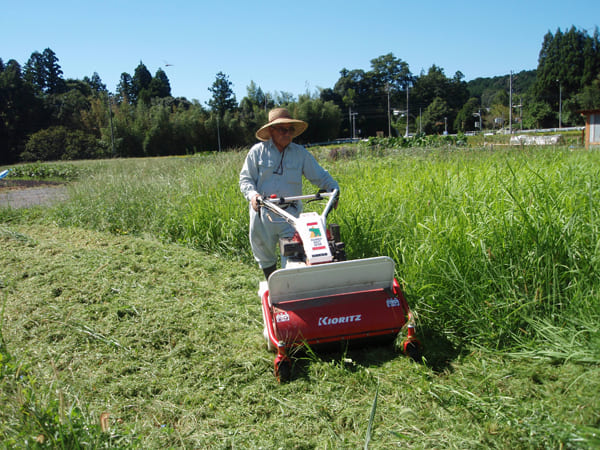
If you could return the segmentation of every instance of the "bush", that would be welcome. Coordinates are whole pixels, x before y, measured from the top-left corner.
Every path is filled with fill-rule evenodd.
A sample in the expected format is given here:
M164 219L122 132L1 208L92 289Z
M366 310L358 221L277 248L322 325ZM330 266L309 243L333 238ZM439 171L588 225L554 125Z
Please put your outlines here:
M56 164L41 163L37 162L30 164L25 164L12 167L8 176L9 178L24 179L52 180L71 181L77 179L88 170L81 167L77 167L70 163Z
M70 130L61 126L41 130L31 135L25 147L25 151L20 156L23 161L41 161L84 159L94 159L105 155L105 151L94 136L90 135L78 130Z

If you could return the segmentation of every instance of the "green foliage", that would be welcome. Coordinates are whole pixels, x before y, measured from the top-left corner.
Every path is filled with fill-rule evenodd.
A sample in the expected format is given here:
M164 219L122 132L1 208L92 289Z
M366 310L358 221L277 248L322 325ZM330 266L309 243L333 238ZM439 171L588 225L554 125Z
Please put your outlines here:
M392 90L399 91L406 88L410 83L412 78L408 64L400 59L395 57L392 53L381 56L370 61L372 70L373 81L379 90Z
M44 105L41 99L36 96L33 87L28 83L24 81L20 65L14 60L9 60L6 65L0 73L0 146L3 150L0 156L0 163L12 163L18 160L19 154L23 151L25 141L29 133L36 131L36 124L45 122L44 113Z
M445 131L448 132L452 118L450 117L451 111L446 101L440 97L435 97L423 113L422 120L422 125L426 134L440 134Z
M169 81L167 76L165 72L160 67L152 79L148 88L150 92L149 95L150 98L163 98L171 96L171 89Z
M481 125L476 127L476 123L481 121L479 114L483 115L484 114L481 108L479 100L475 98L471 98L466 102L457 115L454 124L454 128L463 132L465 131L482 130L484 129Z
M308 129L296 140L299 142L315 142L333 140L339 136L340 126L342 119L340 109L332 102L324 102L319 99L312 99L308 96L300 96L299 100L293 111L294 116L309 123Z
M66 163L62 164L56 163L46 163L36 162L38 163L27 164L23 164L11 167L8 177L13 178L26 179L72 181L77 180L81 175L86 173L86 169L80 166Z
M589 110L598 108L600 105L600 72L594 81L593 81L591 85L585 86L581 92L577 96L577 103L582 109Z
M131 86L132 90L133 102L136 103L140 101L145 104L148 104L150 100L150 85L152 81L152 76L146 66L140 61L139 65L135 68L134 74L132 78L132 82Z
M64 92L65 88L65 82L62 76L63 72L58 63L58 59L55 53L50 48L46 48L43 53L33 52L30 58L24 66L24 79L34 87L37 92L48 94L56 94Z
M561 101L571 114L567 119L571 124L575 121L581 124L581 116L576 112L580 109L589 108L590 103L586 102L587 107L576 101L569 102L569 99L578 100L578 94L593 83L600 71L600 38L597 27L592 37L585 31L578 30L573 26L568 31L564 32L559 29L553 34L549 32L545 35L540 52L537 70L536 82L533 88L533 94L537 102L546 102L553 111L558 111ZM543 126L554 126L558 118L552 121L548 120L544 121ZM600 103L596 104L592 103L594 109L600 107Z
M213 111L221 117L228 111L230 112L237 107L237 102L232 88L232 84L223 72L219 72L216 76L216 79L212 86L208 89L212 94L212 98L207 103Z
M476 78L466 83L470 96L481 99L481 105L486 108L492 106L492 100L498 92L507 92L510 86L510 74L486 78ZM512 85L514 92L522 94L530 90L536 79L536 70L524 70L517 73L512 76Z
M78 130L73 131L61 126L41 130L31 135L25 147L25 151L20 156L23 161L50 161L62 159L80 159L106 156L100 147L95 137Z
M408 64L390 53L371 60L371 71L341 69L340 76L332 91L322 91L321 100L326 101L333 101L344 114L350 110L356 114L355 121L355 128L360 129L363 136L374 136L379 131L388 129L387 118L387 102L388 97L392 105L405 105L406 91L413 78L410 73ZM348 136L352 134L352 120L347 121L343 120L342 135Z

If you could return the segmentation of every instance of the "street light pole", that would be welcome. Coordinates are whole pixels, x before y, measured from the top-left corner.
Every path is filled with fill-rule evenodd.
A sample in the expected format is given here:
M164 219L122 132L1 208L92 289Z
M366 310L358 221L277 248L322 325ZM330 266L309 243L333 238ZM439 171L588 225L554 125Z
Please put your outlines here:
M406 87L406 130L405 137L409 137L409 87L407 82Z
M388 137L391 137L391 120L390 101L390 89L389 82L386 86L387 94L387 106L388 112L387 110L388 120Z
M115 155L115 149L114 136L113 123L112 104L110 96L110 92L107 92L107 102L109 119L111 136L111 154L113 158Z
M509 86L509 134L513 135L512 134L512 70L510 71Z
M219 114L217 111L217 128L218 146L218 151L221 152L221 146L220 131L219 118Z
M557 81L559 84L559 128L562 128L562 85L559 79Z

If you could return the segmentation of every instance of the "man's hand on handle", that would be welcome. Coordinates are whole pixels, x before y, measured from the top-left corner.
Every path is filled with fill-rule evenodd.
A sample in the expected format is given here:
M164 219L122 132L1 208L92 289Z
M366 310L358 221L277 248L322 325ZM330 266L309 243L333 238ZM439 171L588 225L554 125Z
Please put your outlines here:
M258 211L260 207L259 202L261 198L262 197L258 194L256 194L253 198L252 196L251 202L252 208L256 211Z

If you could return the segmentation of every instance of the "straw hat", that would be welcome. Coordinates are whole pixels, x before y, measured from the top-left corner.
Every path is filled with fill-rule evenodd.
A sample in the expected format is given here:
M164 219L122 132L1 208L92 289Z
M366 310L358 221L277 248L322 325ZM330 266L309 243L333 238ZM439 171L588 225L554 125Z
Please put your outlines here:
M269 127L280 124L294 124L294 131L291 136L294 138L303 133L307 129L308 125L306 122L296 119L292 119L287 109L285 108L276 108L269 111L268 119L268 123L261 127L256 133L257 138L262 141L266 141L270 139L270 132Z

